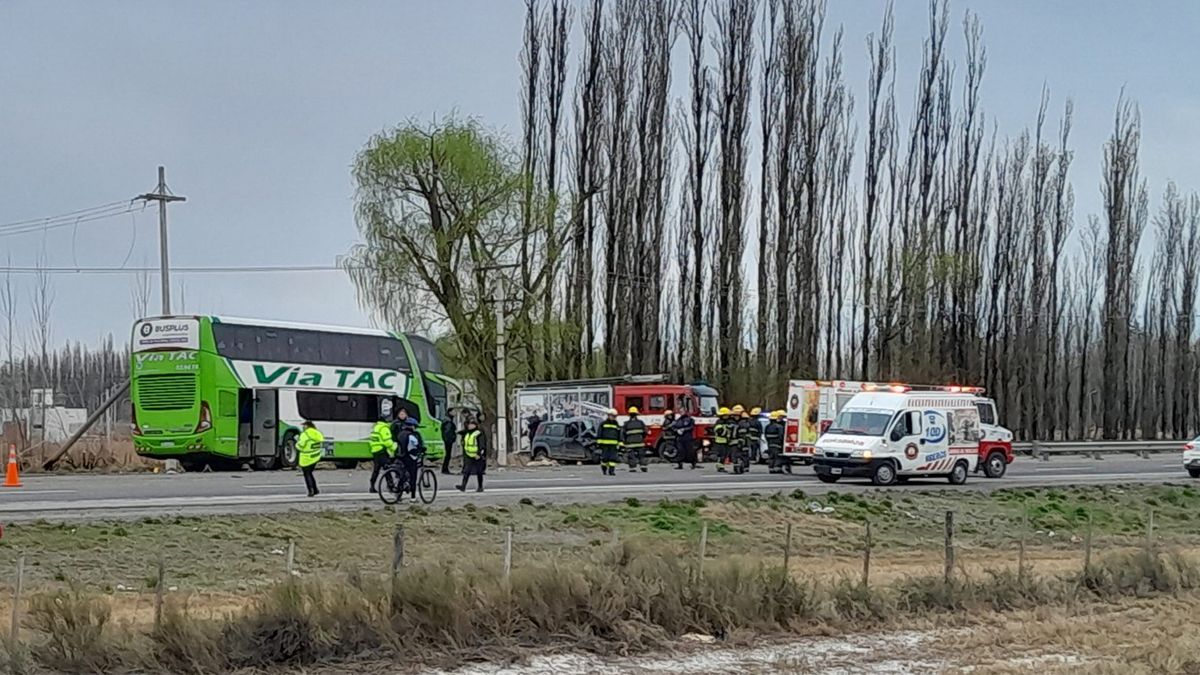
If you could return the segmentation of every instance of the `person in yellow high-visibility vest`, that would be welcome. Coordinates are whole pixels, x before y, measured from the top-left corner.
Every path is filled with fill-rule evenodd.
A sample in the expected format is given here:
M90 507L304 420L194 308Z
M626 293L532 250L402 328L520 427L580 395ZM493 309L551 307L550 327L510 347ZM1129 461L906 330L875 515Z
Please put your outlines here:
M385 416L381 416L382 418L376 422L368 439L369 447L372 454L373 464L370 480L370 493L377 493L377 481L380 474L396 456L397 444L392 435L390 425Z
M297 440L297 447L299 455L298 463L304 478L309 497L318 496L319 492L313 472L317 463L321 458L324 436L311 421L305 420L302 425L303 430Z
M468 480L473 474L478 482L476 492L483 492L483 479L487 463L488 441L486 434L479 428L475 419L472 417L467 420L465 433L462 438L462 447L464 463L462 473L462 482L455 487L461 492L465 492Z

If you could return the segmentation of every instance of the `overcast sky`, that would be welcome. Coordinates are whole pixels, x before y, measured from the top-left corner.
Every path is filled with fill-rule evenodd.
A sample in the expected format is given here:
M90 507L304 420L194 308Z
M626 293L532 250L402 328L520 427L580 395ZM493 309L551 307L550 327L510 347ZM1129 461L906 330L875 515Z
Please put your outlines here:
M0 226L134 197L155 187L157 165L166 165L169 187L189 200L170 207L172 264L188 266L330 265L356 241L349 166L369 135L409 118L424 120L455 110L516 135L518 122L517 87L523 4L518 0L189 2L0 0ZM952 4L952 54L961 55L961 18L967 8L981 15L989 61L983 89L984 105L1004 136L1033 122L1043 83L1051 88L1055 116L1067 95L1075 99L1076 223L1099 209L1100 152L1121 87L1140 104L1144 124L1143 167L1156 203L1169 178L1190 190L1200 188L1199 3L1185 0L1147 4L1107 0L959 0ZM174 310L367 325L344 273L176 275ZM157 266L157 213L148 211L41 233L0 236L0 266L32 267L43 250L50 266ZM133 317L132 276L54 275L54 341L126 334ZM828 24L844 26L848 78L859 101L865 97L866 35L877 29L885 2L878 0L831 1ZM899 111L907 113L928 19L926 2L903 0L896 2ZM26 322L32 277L15 276Z

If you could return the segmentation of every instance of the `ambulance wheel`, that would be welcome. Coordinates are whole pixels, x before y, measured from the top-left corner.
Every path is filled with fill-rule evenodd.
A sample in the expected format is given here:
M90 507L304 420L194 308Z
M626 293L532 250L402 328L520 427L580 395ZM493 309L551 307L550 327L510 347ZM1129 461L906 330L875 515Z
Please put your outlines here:
M1005 475L1007 467L1006 459L1003 453L999 451L994 451L988 455L984 465L984 473L989 478L1000 478Z
M818 473L817 477L820 482L829 484L836 483L840 477L835 475L823 474Z
M968 478L968 467L966 461L961 461L956 463L948 477L949 483L953 485L961 485L966 483Z
M872 476L872 481L875 485L882 486L890 485L896 482L897 477L895 465L890 462L885 461L877 465Z

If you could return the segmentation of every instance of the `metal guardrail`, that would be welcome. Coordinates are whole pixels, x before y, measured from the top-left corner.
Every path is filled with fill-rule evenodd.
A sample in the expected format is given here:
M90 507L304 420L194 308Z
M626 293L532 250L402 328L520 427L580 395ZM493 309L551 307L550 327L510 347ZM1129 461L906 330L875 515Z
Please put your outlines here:
M1099 459L1105 454L1135 454L1141 457L1148 457L1151 453L1168 452L1181 452L1190 439L1186 440L1111 441L1022 442L1013 444L1014 452L1026 454L1047 462L1052 455L1086 455Z

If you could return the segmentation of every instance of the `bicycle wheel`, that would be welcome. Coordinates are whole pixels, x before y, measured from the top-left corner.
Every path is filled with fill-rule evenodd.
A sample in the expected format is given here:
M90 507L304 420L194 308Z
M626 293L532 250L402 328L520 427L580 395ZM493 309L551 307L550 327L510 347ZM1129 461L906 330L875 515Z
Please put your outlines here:
M429 468L425 468L421 472L418 484L418 493L422 503L429 505L435 500L438 489L438 479L435 471Z
M378 491L380 499L384 504L393 505L400 501L405 485L404 472L396 467L389 467L382 472L379 478Z

